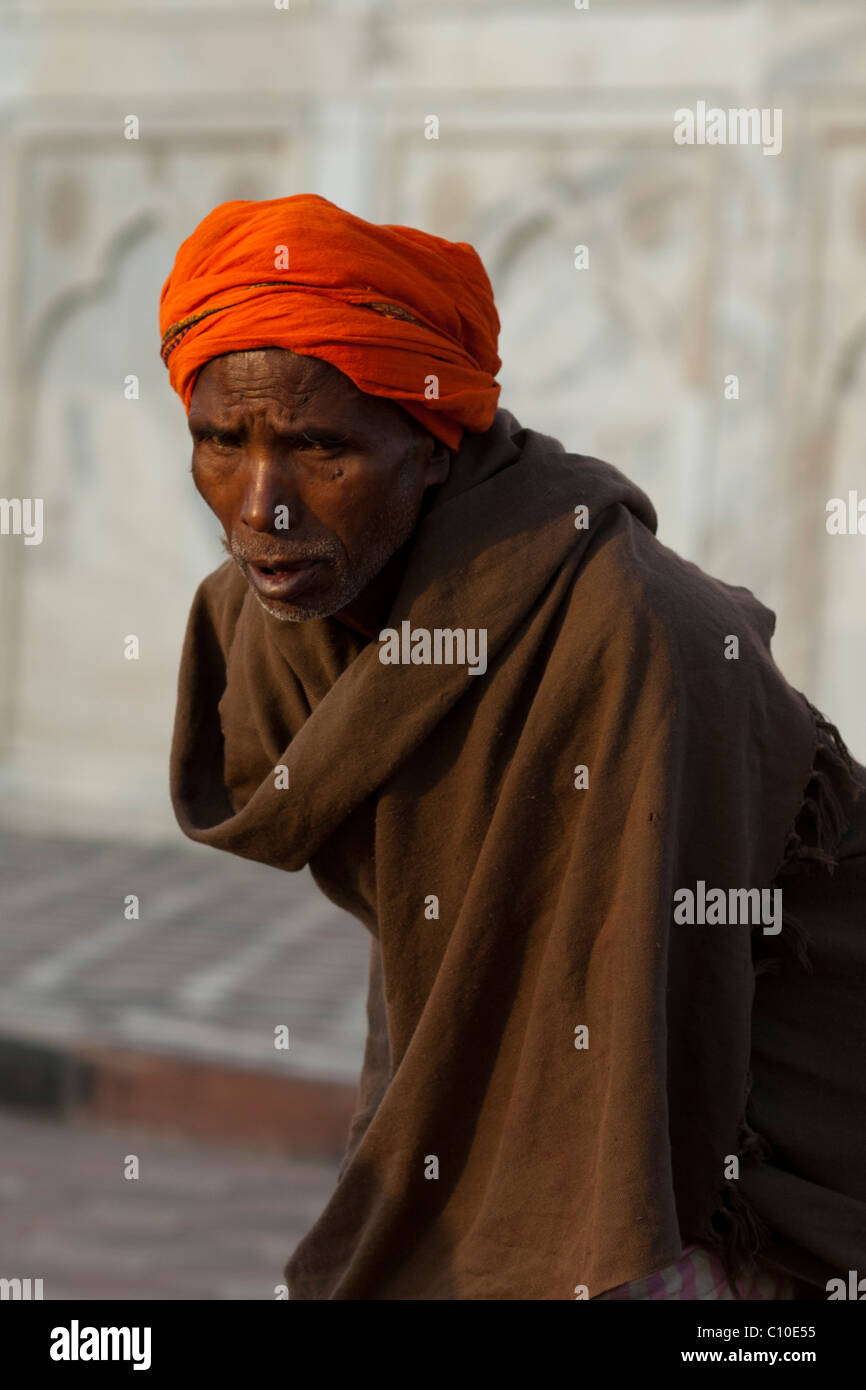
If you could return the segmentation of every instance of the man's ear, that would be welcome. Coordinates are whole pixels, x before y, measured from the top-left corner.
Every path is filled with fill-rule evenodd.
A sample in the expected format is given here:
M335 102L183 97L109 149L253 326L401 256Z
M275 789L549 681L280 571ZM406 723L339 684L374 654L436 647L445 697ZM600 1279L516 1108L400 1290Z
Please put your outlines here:
M415 447L422 465L425 487L435 486L445 482L449 476L451 461L451 453L444 444L426 430L419 426Z

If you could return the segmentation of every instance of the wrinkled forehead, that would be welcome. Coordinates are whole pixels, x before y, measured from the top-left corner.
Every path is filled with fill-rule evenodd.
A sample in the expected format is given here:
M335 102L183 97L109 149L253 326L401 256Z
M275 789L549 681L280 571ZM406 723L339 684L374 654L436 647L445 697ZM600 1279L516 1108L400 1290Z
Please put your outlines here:
M284 393L288 396L308 396L326 389L357 397L364 395L350 379L330 364L314 357L302 355L281 347L259 347L222 354L207 361L198 372L192 395L230 394L239 391L267 388Z
M283 415L369 425L414 434L423 432L422 427L394 401L365 393L332 364L279 347L238 350L212 358L199 370L190 401L190 425L203 414L210 418L236 416L266 407Z

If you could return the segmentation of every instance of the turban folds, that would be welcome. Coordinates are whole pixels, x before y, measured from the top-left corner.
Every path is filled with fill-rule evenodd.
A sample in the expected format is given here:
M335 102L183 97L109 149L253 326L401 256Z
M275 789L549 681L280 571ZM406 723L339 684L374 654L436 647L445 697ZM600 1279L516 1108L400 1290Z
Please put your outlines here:
M182 244L160 298L161 355L187 411L198 371L209 359L231 352L270 346L284 348L331 363L365 393L394 400L451 449L457 449L464 429L481 433L491 426L499 397L497 344L499 321L489 280L475 249L405 226L372 224L313 194L262 201L230 201L217 206Z

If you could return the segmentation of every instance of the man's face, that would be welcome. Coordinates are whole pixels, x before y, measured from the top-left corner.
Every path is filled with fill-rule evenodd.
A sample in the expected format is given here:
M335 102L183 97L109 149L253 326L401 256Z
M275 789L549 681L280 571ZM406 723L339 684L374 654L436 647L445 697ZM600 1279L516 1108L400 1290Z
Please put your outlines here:
M276 347L228 354L209 361L197 375L188 418L193 444L192 472L196 487L223 525L226 545L264 608L281 621L299 621L336 614L360 594L414 530L425 489L448 477L449 453L393 402L365 394L332 365Z

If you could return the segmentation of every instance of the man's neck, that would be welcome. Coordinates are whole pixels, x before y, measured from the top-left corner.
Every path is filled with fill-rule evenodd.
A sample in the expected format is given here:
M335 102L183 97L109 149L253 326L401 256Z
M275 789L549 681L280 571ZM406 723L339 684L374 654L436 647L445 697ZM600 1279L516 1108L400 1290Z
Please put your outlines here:
M399 549L360 594L351 602L333 615L347 626L370 638L377 638L392 605L405 569L412 540Z

